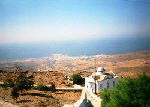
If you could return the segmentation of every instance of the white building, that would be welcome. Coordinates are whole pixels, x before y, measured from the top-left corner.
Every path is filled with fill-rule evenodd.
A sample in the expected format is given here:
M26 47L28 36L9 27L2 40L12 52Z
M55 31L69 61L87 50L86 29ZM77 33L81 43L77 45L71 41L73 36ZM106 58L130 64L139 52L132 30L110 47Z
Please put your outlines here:
M97 72L92 73L92 75L88 77L85 77L85 88L89 90L94 92L95 90L95 83L96 85L96 92L99 93L103 90L109 88L114 88L115 86L118 82L118 76L117 76L111 71L106 73L105 69L102 67L98 67Z

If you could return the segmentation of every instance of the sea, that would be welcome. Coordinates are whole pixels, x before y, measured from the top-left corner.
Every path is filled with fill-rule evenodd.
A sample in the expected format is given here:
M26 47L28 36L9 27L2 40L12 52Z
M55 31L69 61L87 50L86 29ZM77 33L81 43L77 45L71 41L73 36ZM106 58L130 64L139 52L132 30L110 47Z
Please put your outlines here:
M29 43L0 43L0 61L17 60L22 60L32 58L39 58L48 57L52 55L53 54L66 54L69 56L79 56L86 55L91 56L91 55L110 54L120 54L132 52L136 52L144 50L150 50L150 37L148 36L146 37L134 37L114 38L98 39L74 41L56 41Z

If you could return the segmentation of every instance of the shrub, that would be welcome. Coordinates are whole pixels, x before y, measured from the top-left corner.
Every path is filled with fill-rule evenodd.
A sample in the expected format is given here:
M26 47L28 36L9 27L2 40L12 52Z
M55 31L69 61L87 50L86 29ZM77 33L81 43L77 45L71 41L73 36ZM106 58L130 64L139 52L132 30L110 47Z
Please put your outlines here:
M145 75L146 74L141 74L143 75L137 75L139 76L135 79L131 78L120 79L118 85L117 84L116 89L112 89L104 90L101 95L102 99L102 107L150 107L150 89L150 77Z
M49 91L50 90L49 87L45 86L47 85L40 84L38 85L37 86L37 90L42 91Z
M62 104L57 100L55 100L54 103L55 103L57 107L62 107Z
M36 89L37 87L37 90L42 91L55 91L55 84L53 82L49 88L48 86L41 84L37 85Z
M14 83L12 79L8 79L4 82L3 87L7 88L8 87L14 87Z
M55 91L56 90L55 85L54 83L51 83L51 86L49 88L50 91Z
M78 84L79 85L84 84L84 80L81 76L77 74L73 74L71 77L73 81L73 84Z

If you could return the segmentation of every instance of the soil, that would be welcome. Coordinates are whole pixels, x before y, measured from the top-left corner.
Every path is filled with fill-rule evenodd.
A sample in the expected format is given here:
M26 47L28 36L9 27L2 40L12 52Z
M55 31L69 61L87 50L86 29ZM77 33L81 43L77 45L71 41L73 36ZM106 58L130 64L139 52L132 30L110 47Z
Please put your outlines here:
M58 91L54 92L49 91L45 92L44 91L32 90L20 92L20 94L18 98L17 97L17 101L12 98L11 96L11 92L12 88L7 88L7 89L0 87L0 100L7 102L8 102L14 105L14 106L15 107L15 105L17 105L21 107L37 107L41 106L54 107L60 107L64 105L65 104L72 104L76 102L80 97L81 95L81 91L69 91L71 92L65 91L66 92L62 91ZM2 106L5 107L7 106Z

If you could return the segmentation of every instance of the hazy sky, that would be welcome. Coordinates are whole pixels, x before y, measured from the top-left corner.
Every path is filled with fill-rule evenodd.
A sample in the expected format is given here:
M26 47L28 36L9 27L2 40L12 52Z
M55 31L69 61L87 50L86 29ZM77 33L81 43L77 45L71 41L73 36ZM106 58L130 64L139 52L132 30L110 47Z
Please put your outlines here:
M48 41L77 40L107 38L117 37L132 36L150 36L150 0L0 0L0 42L29 42L44 41Z

